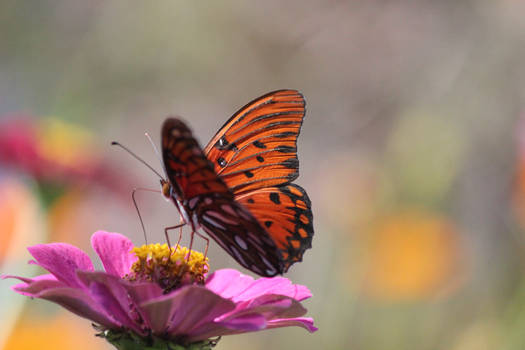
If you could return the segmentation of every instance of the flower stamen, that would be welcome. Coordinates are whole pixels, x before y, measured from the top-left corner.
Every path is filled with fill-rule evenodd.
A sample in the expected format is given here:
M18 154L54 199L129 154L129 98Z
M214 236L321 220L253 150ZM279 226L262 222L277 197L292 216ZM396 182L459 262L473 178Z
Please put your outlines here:
M125 277L131 281L144 281L157 283L166 293L181 286L191 284L204 284L205 277L209 269L208 258L198 251L188 249L179 245L170 248L167 244L158 244L150 244L139 247L133 247L132 252L139 258L133 263L130 273Z

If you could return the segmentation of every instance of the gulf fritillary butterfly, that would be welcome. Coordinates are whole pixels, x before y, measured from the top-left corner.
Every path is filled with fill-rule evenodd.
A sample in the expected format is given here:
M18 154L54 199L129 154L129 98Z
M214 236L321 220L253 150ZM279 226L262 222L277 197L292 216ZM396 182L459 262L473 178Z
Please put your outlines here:
M240 264L253 272L263 276L273 276L286 272L293 263L301 261L304 251L311 247L313 231L311 203L304 189L292 183L299 175L296 143L305 113L305 100L300 92L293 90L280 90L269 93L254 100L237 111L222 127L203 150L185 123L176 118L167 118L162 127L162 156L168 180L161 180L162 192L165 197L172 200L179 210L185 222L190 224L193 232L201 228Z

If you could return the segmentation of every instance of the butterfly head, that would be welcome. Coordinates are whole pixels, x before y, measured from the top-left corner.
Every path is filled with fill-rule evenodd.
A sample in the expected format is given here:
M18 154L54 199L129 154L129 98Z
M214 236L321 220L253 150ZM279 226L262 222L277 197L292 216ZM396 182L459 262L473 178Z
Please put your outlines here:
M160 180L161 188L161 192L165 199L169 201L172 197L173 192L173 188L170 182L164 179L162 179Z

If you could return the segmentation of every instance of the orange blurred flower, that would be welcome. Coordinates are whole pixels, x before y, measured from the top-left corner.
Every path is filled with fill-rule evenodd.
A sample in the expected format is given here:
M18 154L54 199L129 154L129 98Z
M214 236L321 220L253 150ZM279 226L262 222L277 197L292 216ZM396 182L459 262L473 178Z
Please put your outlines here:
M67 314L64 312L60 312L50 317L32 317L25 315L19 320L15 328L9 337L3 349L6 350L27 350L42 349L65 350L84 350L109 349L104 340L94 337L92 332L86 330L87 322L80 320L73 315Z
M23 184L15 179L0 177L0 233L2 238L0 242L0 271L7 271L18 274L31 275L36 272L36 266L26 264L30 257L25 247L42 241L45 234L45 226L44 215L38 197ZM2 327L0 327L0 347L5 340L14 324L25 301L23 298L13 297L5 287L6 292L0 300L0 320L2 320Z
M463 266L461 259L462 255L459 233L451 222L441 215L415 210L407 210L377 220L371 233L367 249L364 275L365 279L364 288L368 295L382 299L393 300L414 299L436 295L457 286L458 279Z

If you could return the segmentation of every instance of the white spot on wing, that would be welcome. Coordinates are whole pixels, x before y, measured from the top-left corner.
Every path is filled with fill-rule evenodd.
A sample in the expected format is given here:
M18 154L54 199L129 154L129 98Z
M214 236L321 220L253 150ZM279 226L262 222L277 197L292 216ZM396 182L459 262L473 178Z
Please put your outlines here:
M213 211L208 211L207 214L222 221L223 221L228 224L234 225L238 225L239 223L240 222L230 219L226 218L225 216L217 212Z
M237 249L233 245L229 247L231 251L237 259L241 264L242 265L246 267L248 266L245 261L244 259Z
M202 216L202 220L206 221L209 224L214 227L221 228L219 229L226 230L226 228L216 221L205 214L203 215Z
M268 268L266 271L268 274L272 275L276 273L276 270L272 264L268 261L264 255L260 254L259 255L261 259Z
M205 204L208 205L212 204L212 202L213 202L211 198L207 197L204 199Z
M231 206L232 205L224 204L222 206L221 204L221 209L230 214L234 216L238 215L236 213Z
M276 270L272 268L273 269L267 269L266 272L268 275L274 275L276 274Z
M190 209L194 210L195 206L199 199L199 197L195 197L190 200L189 201L189 205Z
M234 237L235 241L240 248L244 250L247 250L248 246L244 239L239 236L240 235L235 235Z

